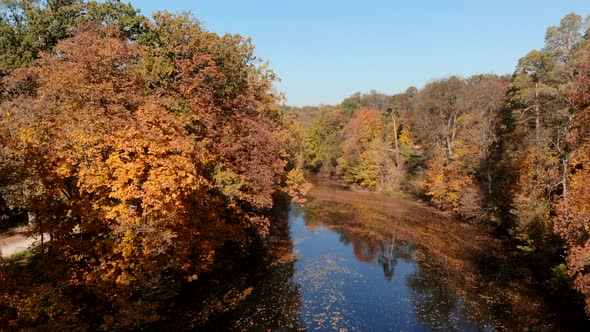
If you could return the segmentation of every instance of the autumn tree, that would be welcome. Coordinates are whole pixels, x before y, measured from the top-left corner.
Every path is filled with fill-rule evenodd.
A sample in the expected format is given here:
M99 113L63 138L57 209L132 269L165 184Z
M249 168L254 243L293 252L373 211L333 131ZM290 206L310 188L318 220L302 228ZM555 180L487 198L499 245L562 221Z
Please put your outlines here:
M384 125L383 120L383 113L376 109L361 109L351 120L346 126L344 134L345 139L342 146L343 153L338 162L338 169L340 174L349 181L371 189L384 190L391 183L393 174L395 167L389 151L389 147L385 139Z
M590 276L588 272L588 262L590 258L590 232L588 231L590 223L590 193L588 189L588 182L590 178L590 143L589 139L590 119L590 48L587 42L579 51L577 69L579 73L571 86L570 95L575 102L578 110L568 134L567 142L571 150L571 156L568 160L567 177L569 188L568 196L561 199L557 209L559 213L555 221L555 229L567 243L567 253L566 260L568 271L574 280L574 287L584 295L586 300L586 313L590 315Z
M534 50L520 59L509 88L509 99L515 125L514 129L506 135L513 142L506 148L510 151L506 159L512 160L512 166L517 176L512 191L513 206L512 211L518 227L519 236L529 244L526 250L532 250L552 234L551 227L555 195L567 202L569 196L567 170L571 153L571 148L566 139L576 112L576 108L572 99L568 93L570 86L576 75L576 51L583 40L581 37L585 29L580 16L572 13L565 16L561 21L559 26L548 28L546 36L546 44L543 50Z
M504 104L505 87L507 83L505 79L494 75L476 75L466 79L455 77L432 82L417 93L415 110L408 116L417 142L423 145L426 152L427 162L422 186L424 191L431 199L434 204L442 208L458 211L466 218L484 219L489 217L485 207L486 197L491 195L493 169L489 160L492 146L497 140L496 133L500 112ZM487 188L486 192L482 191L484 184Z
M429 83L418 94L416 98L416 109L411 118L413 129L418 141L425 146L426 153L429 158L425 180L425 193L430 196L434 204L442 208L456 209L459 205L462 189L471 183L471 179L468 174L453 174L452 170L461 168L456 162L462 162L456 157L457 149L458 136L467 124L467 107L465 101L465 91L466 83L460 77L452 77L447 79Z
M297 125L282 113L277 104L280 95L273 88L274 74L254 57L251 41L238 35L218 35L207 31L188 13L176 15L162 12L157 14L141 36L123 34L118 26L104 25L102 21L81 22L73 36L57 43L53 52L42 54L32 67L15 70L3 80L7 97L0 106L2 143L0 158L2 170L8 172L9 183L0 189L9 204L22 206L33 215L36 231L51 234L50 254L66 266L67 284L82 287L105 303L111 303L123 311L116 324L133 325L138 318L156 319L154 301L170 295L162 290L182 282L193 282L215 267L217 252L230 243L247 253L250 243L267 237L270 221L269 214L277 195L288 194L300 201L309 188L291 160L299 148L286 133ZM18 298L11 300L14 310L27 310L22 304ZM137 302L142 297L148 304ZM55 292L70 290L55 288Z
M489 75L475 75L467 79L467 105L469 109L469 121L462 135L462 140L466 145L471 147L468 152L461 158L465 160L464 171L472 173L475 181L472 186L466 187L461 199L459 211L463 217L478 220L497 220L497 201L498 194L501 190L501 183L497 183L498 168L494 160L500 139L499 135L502 112L506 109L506 92L509 81L507 77L488 74Z
M406 161L412 158L414 144L411 131L409 118L411 113L414 109L415 97L418 90L414 87L409 87L405 92L394 95L389 99L388 107L384 112L389 116L391 121L386 121L386 131L388 132L387 139L392 143L390 144L394 150L396 166L400 171Z
M327 109L323 111L317 119L312 122L307 130L304 143L304 156L306 168L316 172L321 171L331 175L335 174L338 163L338 159L342 154L343 129L348 119L341 109Z
M472 125L468 129L469 141L478 148L479 152L472 162L477 165L479 181L484 185L487 196L492 195L494 186L494 167L491 161L494 146L499 140L499 128L501 117L501 112L505 109L507 87L509 82L508 78L494 75L476 75L468 78L467 97L467 104L470 110L473 114L473 120Z

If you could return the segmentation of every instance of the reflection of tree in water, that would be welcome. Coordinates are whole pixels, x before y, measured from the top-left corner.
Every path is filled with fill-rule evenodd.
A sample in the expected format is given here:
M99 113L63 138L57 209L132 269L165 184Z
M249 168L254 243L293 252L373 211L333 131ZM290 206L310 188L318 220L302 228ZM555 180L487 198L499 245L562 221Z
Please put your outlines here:
M469 300L469 305L457 293L458 289L452 285L459 280L454 278L444 261L436 263L433 257L426 257L418 262L416 271L406 279L406 284L414 293L412 299L414 303L415 314L422 324L435 330L453 331L476 330L491 330L497 325L488 313L482 314L480 304Z
M396 245L396 241L399 227L399 223L396 223L395 230L391 236L384 237L390 241L382 241L381 244L382 249L380 252L378 259L378 263L382 266L385 278L389 281L392 280L395 272L395 268L398 262L396 251L398 248Z
M385 279L391 281L395 273L395 269L400 259L413 262L412 253L418 246L397 237L397 226L393 233L379 234L369 234L365 233L361 234L358 229L346 227L332 227L331 230L338 233L343 244L352 246L355 258L359 261L371 264L378 264L382 267Z
M406 261L412 261L412 252L415 250L416 246L412 243L397 239L396 239L395 235L388 238L391 240L381 242L382 247L377 261L381 266L383 270L384 276L388 281L392 281L395 274L395 269L399 261L399 260Z
M333 231L338 233L343 244L352 246L354 254L358 261L373 264L377 263L383 268L384 277L391 282L395 274L395 269L399 260L416 261L417 270L407 278L406 285L413 293L412 299L414 304L415 314L423 325L436 330L490 330L504 327L506 323L507 304L501 300L501 294L495 294L493 289L487 289L485 285L476 281L477 288L469 287L461 277L462 272L449 269L444 257L433 257L426 247L419 246L401 239L395 227L391 233L385 232L369 232L360 225L353 225L325 224Z
M447 270L443 269L430 269L419 266L415 273L409 276L406 281L406 285L414 292L414 297L415 313L422 323L431 328L439 330L457 330L456 323L457 318L455 313L459 303L458 297L452 292L448 288L445 284Z
M417 270L406 279L406 285L413 293L412 297L416 316L423 325L436 330L479 330L499 325L490 323L491 317L486 321L483 317L490 314L486 309L487 305L475 294L464 294L469 292L449 270L444 263L436 264L436 260L441 258L431 257L429 253L425 253L426 248L422 248L402 239L403 233L399 232L399 221L394 221L381 229L369 228L352 215L341 215L337 213L312 213L306 214L306 225L313 229L320 227L326 227L339 234L339 239L344 245L351 246L355 257L359 261L371 264L378 264L382 267L385 279L392 282L399 259L407 261L416 261L417 256L421 256L416 263ZM471 295L468 304L458 294Z
M349 227L335 227L331 229L340 235L339 239L343 244L352 246L355 258L359 261L371 264L379 264L383 270L384 276L388 281L392 280L395 273L395 269L400 258L410 260L412 248L407 242L398 239L398 229L397 224L393 232L384 234L372 234L362 233L357 229Z
M310 230L324 227L339 234L340 240L344 245L351 246L356 260L370 264L378 264L382 267L385 279L393 280L400 261L413 261L416 269L406 280L406 286L412 294L410 299L413 304L416 318L426 327L437 330L522 330L529 326L539 326L538 309L523 308L522 305L527 303L527 294L516 292L491 280L473 264L471 255L480 255L479 251L470 252L460 244L448 251L446 245L454 245L447 242L443 232L433 234L427 223L415 225L364 209L358 206L345 203L321 202L306 207L304 219L306 227ZM459 257L451 255L461 253Z
M339 234L339 239L341 243L352 246L355 257L359 261L371 264L375 262L377 256L381 248L381 240L377 238L372 234L368 234L365 232L358 232L363 229L363 225L358 225L350 222L351 216L346 216L341 214L338 208L339 204L331 204L329 209L324 206L308 206L304 218L304 222L307 229L313 231L321 227L326 227Z
M390 282L393 278L398 261L398 259L402 254L406 259L410 259L409 247L399 245L406 241L398 241L398 236L399 222L396 221L392 232L367 233L364 225L350 222L350 220L345 221L342 219L349 219L337 213L322 214L308 207L308 212L305 216L305 224L311 231L321 226L327 227L338 234L340 242L348 246L352 246L355 258L359 261L370 264L378 264L382 267L385 278Z
M299 319L301 311L301 294L299 286L292 282L295 270L295 264L292 262L278 266L267 276L256 285L250 295L238 309L236 313L237 318L232 325L232 329L239 330L258 330L262 331L291 330L301 330Z
M264 259L270 267L268 271L264 271L260 278L252 285L250 295L232 312L228 316L224 325L230 323L225 329L242 331L246 330L267 331L274 330L302 330L299 322L301 313L301 293L299 285L295 284L293 280L295 272L295 263L293 251L293 243L290 235L289 220L289 213L294 214L301 213L300 208L290 209L283 206L276 210L270 230L270 234L267 240L267 252Z
M390 243L386 244L382 254L380 254L377 261L382 266L384 275L387 280L390 281L392 280L395 272L395 268L398 262L397 256L394 255L395 247L393 239Z
M363 262L371 264L375 262L376 258L379 253L380 247L380 241L372 236L365 235L361 235L352 231L348 229L338 228L340 229L334 229L340 236L340 242L346 245L351 245L353 248L353 253L357 260Z

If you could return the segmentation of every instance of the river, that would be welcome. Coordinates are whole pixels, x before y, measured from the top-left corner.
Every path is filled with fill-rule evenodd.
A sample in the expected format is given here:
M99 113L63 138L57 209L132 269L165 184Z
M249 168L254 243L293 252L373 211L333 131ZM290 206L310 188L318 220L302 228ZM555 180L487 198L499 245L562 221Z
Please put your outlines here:
M456 220L451 216L417 203L376 193L353 192L330 181L317 181L310 202L304 207L292 203L288 216L288 227L281 236L282 251L268 274L249 289L250 293L240 306L224 319L227 328L234 330L286 330L379 331L475 331L514 330L549 331L570 329L559 324L560 318L533 289L529 272L515 264L510 257L502 254L502 242L490 235L491 231L483 225L474 225Z

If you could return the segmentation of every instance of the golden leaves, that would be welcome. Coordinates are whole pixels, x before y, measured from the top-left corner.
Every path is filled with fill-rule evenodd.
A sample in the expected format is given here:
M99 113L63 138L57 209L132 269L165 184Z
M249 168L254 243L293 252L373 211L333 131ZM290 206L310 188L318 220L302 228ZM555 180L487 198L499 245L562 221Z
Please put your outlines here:
M313 186L305 180L302 172L298 169L291 169L287 174L286 188L284 190L291 198L293 201L303 205L307 202L306 196Z
M198 23L185 15L156 15L152 33L158 37L158 45L122 40L100 29L82 29L73 37L59 43L53 53L44 55L36 64L34 89L2 103L1 135L18 156L21 178L14 180L24 208L36 212L45 230L57 235L50 245L67 266L73 284L85 286L119 307L134 293L149 292L166 278L193 282L215 262L217 249L227 242L250 243L254 236L267 237L271 220L267 216L277 192L286 192L300 202L309 189L300 172L285 172L293 166L285 158L294 157L298 142L287 136L288 128L297 126L294 122L283 121L272 86L273 73L253 60L253 48L249 41L237 36L220 37L201 28ZM281 149L282 142L289 142L289 149ZM108 326L113 320L107 315L104 319Z
M426 173L425 186L427 191L426 193L430 196L432 201L437 207L456 211L459 207L461 200L465 191L474 181L469 174L465 174L461 166L461 162L455 162L445 165L445 159L443 155L438 155L429 161Z
M338 160L338 168L340 173L351 182L360 184L362 186L372 189L383 189L384 174L390 172L391 166L387 143L384 140L384 126L381 112L376 109L361 109L349 122L345 128L345 139L342 145L342 155Z

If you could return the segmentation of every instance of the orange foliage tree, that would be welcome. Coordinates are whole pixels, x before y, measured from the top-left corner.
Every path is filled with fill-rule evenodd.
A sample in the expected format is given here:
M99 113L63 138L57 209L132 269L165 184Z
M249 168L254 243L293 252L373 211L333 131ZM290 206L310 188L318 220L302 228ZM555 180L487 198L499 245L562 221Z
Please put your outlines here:
M493 169L488 160L493 146L497 140L496 132L501 108L503 104L507 80L495 75L476 75L466 79L457 77L434 81L426 85L416 96L416 110L408 115L416 140L425 147L427 160L423 179L420 184L423 191L437 207L457 211L467 218L484 219L489 217L485 205L485 197L492 195ZM487 190L482 190L485 186Z
M385 140L382 112L376 109L361 109L356 114L349 122L344 130L344 134L345 138L342 147L343 154L338 161L339 172L349 181L371 189L383 190L389 180L389 176L395 166L388 150L388 146Z
M590 53L590 44L586 44L581 50L581 55L577 67L579 74L574 81L570 91L571 97L575 100L580 111L575 116L572 128L568 135L568 142L571 148L572 152L568 167L568 175L569 191L567 196L563 195L559 201L558 216L555 221L555 230L566 240L567 252L566 261L569 274L574 278L574 287L584 295L586 300L586 313L590 316L590 189L588 185L590 181Z
M274 74L254 59L251 41L236 35L219 36L205 30L188 14L157 13L147 32L132 43L116 29L89 24L79 28L75 36L59 42L51 53L46 53L30 67L17 70L4 80L5 99L1 106L2 170L10 173L9 184L2 186L2 198L29 211L36 231L41 234L49 233L53 240L48 245L51 253L66 264L70 284L86 287L105 301L133 307L129 312L146 309L139 303L130 300L136 295L147 299L161 297L163 287L181 279L193 281L214 267L217 250L231 240L244 251L253 240L267 236L270 220L267 216L278 193L286 193L301 201L309 187L299 173L287 159L292 156L279 145L287 139L281 134L288 126L277 106L278 96L273 89Z

